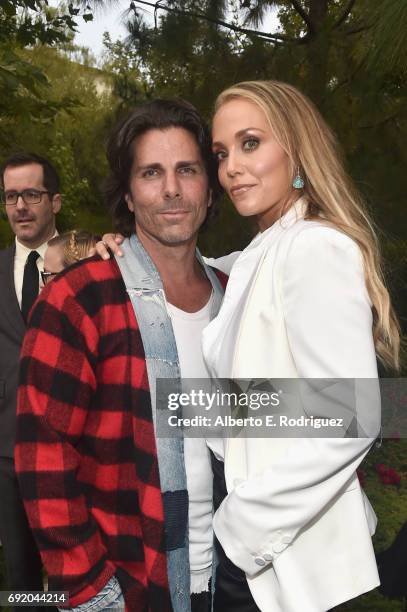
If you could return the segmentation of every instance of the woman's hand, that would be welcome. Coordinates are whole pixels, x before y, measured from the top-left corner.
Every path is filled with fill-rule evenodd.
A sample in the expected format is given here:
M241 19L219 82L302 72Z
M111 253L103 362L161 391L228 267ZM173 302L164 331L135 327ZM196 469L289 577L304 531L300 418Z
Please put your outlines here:
M107 249L110 249L114 255L123 256L123 251L121 250L119 245L124 241L124 236L119 233L114 234L112 233L104 234L101 241L97 242L96 247L96 252L101 258L106 260L110 258L110 255Z

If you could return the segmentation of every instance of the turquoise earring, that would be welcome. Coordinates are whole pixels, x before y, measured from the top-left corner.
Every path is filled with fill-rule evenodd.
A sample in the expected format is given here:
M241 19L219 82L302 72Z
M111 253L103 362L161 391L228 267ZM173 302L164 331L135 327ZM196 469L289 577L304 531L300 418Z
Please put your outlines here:
M300 170L298 166L297 168L297 173L295 177L294 178L292 185L295 189L303 189L305 184L303 179L300 174Z

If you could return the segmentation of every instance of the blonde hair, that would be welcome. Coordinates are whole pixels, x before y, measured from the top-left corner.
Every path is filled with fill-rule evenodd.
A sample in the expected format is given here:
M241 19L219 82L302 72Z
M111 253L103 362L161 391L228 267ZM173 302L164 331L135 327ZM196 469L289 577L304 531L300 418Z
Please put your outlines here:
M89 256L89 251L96 246L96 244L100 239L100 237L85 230L72 230L54 237L48 242L48 246L62 247L62 263L64 268L69 266Z
M400 328L385 285L377 236L362 199L345 170L344 165L335 136L311 101L292 85L276 81L248 81L239 83L223 91L215 101L215 112L224 104L234 98L244 98L259 106L264 112L276 138L288 156L293 180L299 167L304 183L302 192L308 203L306 219L321 219L351 237L359 245L363 258L366 285L372 303L373 321L373 336L377 355L384 365L398 370L400 366L399 360L400 344ZM287 199L288 207L292 203Z

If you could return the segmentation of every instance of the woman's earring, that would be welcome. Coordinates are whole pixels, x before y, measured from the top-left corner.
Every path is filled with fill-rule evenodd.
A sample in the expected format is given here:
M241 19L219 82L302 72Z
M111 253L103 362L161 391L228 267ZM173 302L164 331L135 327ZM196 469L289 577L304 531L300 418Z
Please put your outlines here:
M294 178L292 185L295 189L303 189L304 185L305 184L303 179L300 174L300 170L298 166L297 168L297 172L295 177Z

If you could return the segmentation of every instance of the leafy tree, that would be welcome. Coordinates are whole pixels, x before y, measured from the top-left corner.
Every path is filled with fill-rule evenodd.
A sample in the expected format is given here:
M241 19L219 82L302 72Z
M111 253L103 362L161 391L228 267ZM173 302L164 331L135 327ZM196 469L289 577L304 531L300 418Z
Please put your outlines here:
M92 15L87 8L84 12L70 4L65 11L48 8L47 0L2 0L0 6L0 140L7 129L7 120L17 114L22 121L39 120L49 120L59 109L58 103L47 96L48 81L44 73L30 62L22 59L18 51L39 43L49 45L60 44L68 40L77 25L76 18L81 17L85 20L90 20ZM64 104L69 104L67 99Z
M180 22L186 18L208 24L209 46L215 32L219 34L221 29L237 36L242 35L246 38L246 42L258 39L269 44L276 50L291 48L302 58L307 92L319 105L323 104L329 80L329 56L331 47L344 36L351 36L364 27L352 22L352 10L357 0L240 0L232 4L235 10L231 12L234 18L230 20L230 2L199 2L195 1L149 2L145 0L134 0L130 5L135 14L133 28L130 28L130 35L141 42L140 34L144 34L144 40L148 42L145 29L140 27L141 16L140 7L147 6L154 7L156 24L159 20L162 37L169 26L174 33L174 26L178 29ZM260 27L270 9L278 9L283 30L278 32L266 32ZM175 36L173 40L183 47L184 40ZM168 17L160 18L162 11L167 11Z
M102 188L107 170L104 144L111 127L119 101L113 93L113 76L107 72L72 61L70 57L80 58L81 51L70 44L68 53L42 44L19 52L22 60L33 65L46 76L48 83L48 94L55 102L58 111L46 121L22 121L20 116L10 115L5 125L0 144L0 159L17 150L31 150L50 158L56 165L61 177L63 198L63 206L59 221L59 228L83 227L100 231L110 227L110 220L102 202ZM0 225L0 242L5 245L12 237L3 214L3 221ZM75 105L65 106L66 99L74 99Z
M372 46L370 47L368 59L370 66L381 73L395 71L402 73L405 76L407 69L407 3L396 0L382 0L381 5L376 5L371 15L372 31Z
M105 32L103 36L104 51L103 58L103 69L107 72L111 73L113 77L113 93L120 101L118 109L119 113L149 96L149 87L148 83L141 73L141 59L137 51L132 44L120 40L112 41L108 32Z

